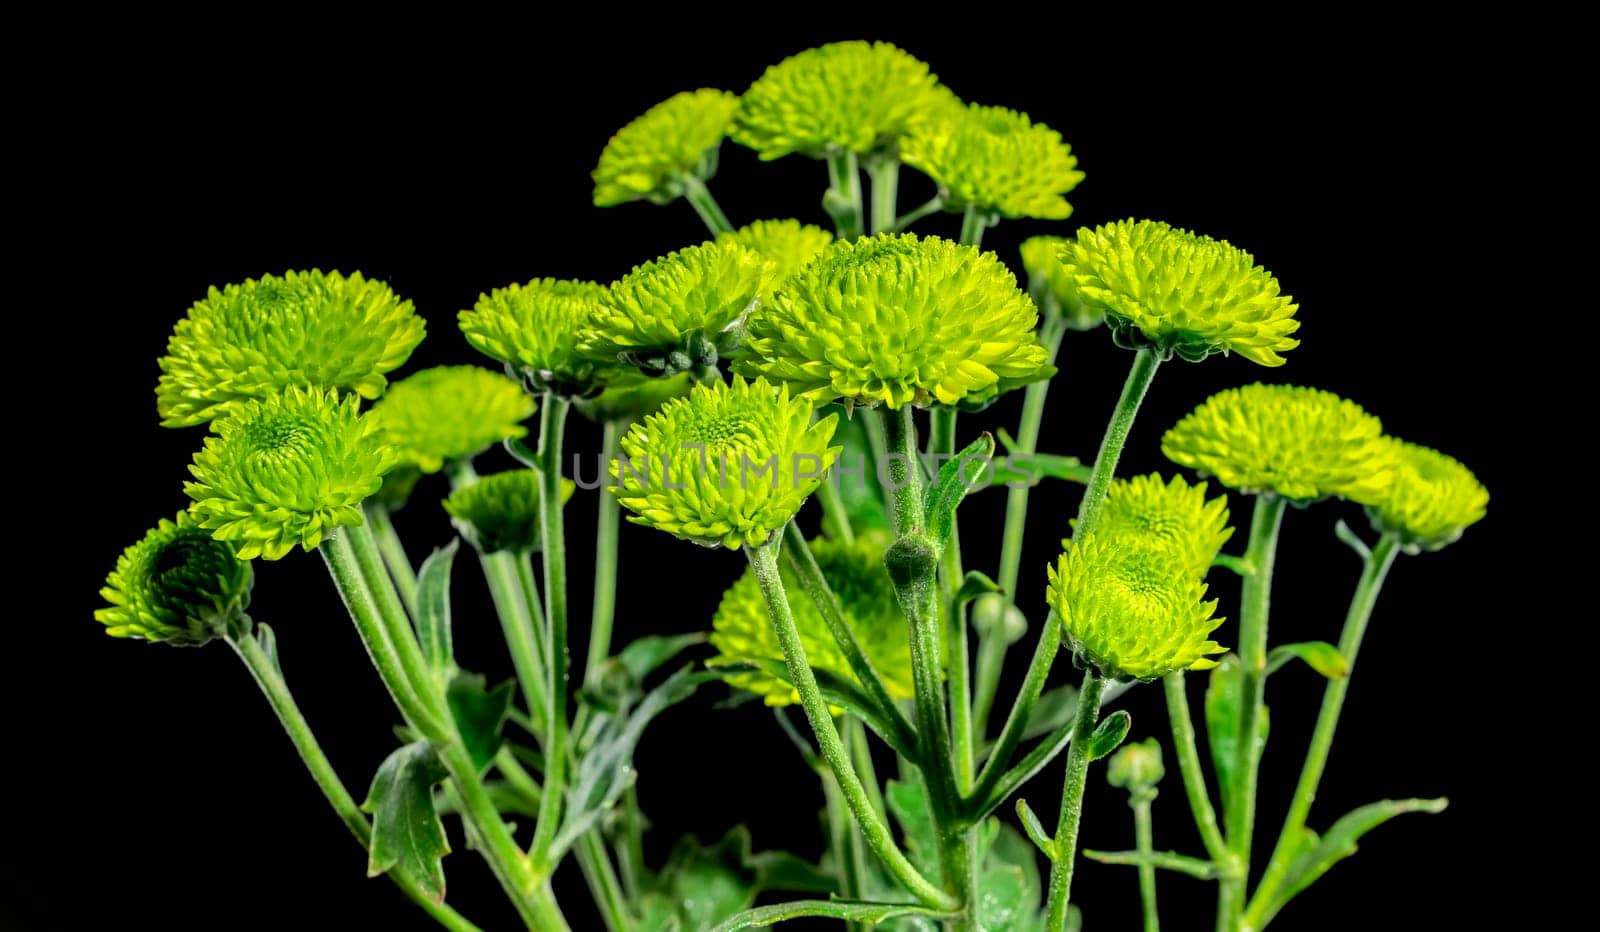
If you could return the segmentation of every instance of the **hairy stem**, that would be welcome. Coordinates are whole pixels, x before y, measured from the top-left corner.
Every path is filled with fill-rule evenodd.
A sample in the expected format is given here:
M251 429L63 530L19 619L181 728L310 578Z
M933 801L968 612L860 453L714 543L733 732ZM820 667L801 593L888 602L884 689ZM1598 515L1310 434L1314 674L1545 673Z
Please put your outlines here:
M714 235L725 232L731 232L734 228L703 181L695 175L684 175L682 179L685 198L694 209L710 232Z
M871 183L871 206L870 231L874 234L889 232L895 228L898 190L899 158L893 155L870 158L865 164Z
M1065 929L1071 889L1089 758L1089 743L1097 723L1104 680L1091 669L1085 673L1080 689L1072 741L1069 745L1063 791L1057 829L1053 842L1055 851L1050 876L1046 928L1051 932L1061 932Z
M988 224L988 219L984 211L976 206L969 204L964 210L959 242L976 247L981 247L983 236Z
M1148 859L1153 857L1152 798L1153 794L1141 793L1131 804L1134 811L1135 822L1136 850L1143 859L1137 868L1140 888L1144 932L1159 932L1159 919L1156 884L1155 865Z
M540 486L540 511L546 622L544 655L547 673L545 754L546 770L540 816L529 854L536 871L546 874L553 869L552 846L559 829L567 774L567 709L568 661L567 638L567 586L561 479L562 440L569 402L547 391L543 399L538 454Z
M614 494L603 485L600 490L596 526L595 567L590 636L585 665L585 683L593 678L609 656L615 614L620 507ZM607 420L603 426L601 457L602 464L607 464L616 456L620 434L627 426L624 422Z
M964 606L956 605L955 594L964 577L958 521L952 516L950 539L941 556L942 602L950 636L950 644L945 658L948 680L953 759L958 793L971 791L974 780L974 743L968 624ZM948 459L953 458L957 449L956 436L957 410L941 405L933 408L930 415L929 451L936 471Z
M389 508L371 499L364 503L365 517L376 539L383 561L392 577L407 612L414 620L417 616L417 579L415 571L393 525Z
M1187 798L1196 824L1209 857L1220 866L1231 862L1231 854L1218 826L1214 809L1209 796L1197 748L1197 742L1185 686L1184 672L1178 671L1164 677L1163 682L1174 745Z
M830 186L825 200L828 211L835 221L837 237L842 240L856 239L863 231L863 208L857 156L852 150L830 155L827 159Z

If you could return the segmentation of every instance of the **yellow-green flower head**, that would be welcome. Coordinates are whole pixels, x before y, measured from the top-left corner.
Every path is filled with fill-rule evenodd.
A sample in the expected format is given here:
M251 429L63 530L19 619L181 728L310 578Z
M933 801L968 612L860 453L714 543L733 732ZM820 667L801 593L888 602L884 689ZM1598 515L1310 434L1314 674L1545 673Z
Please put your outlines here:
M1151 738L1144 741L1125 744L1112 755L1107 765L1107 780L1114 787L1124 788L1137 795L1150 790L1161 781L1165 773L1160 741Z
M442 503L457 529L476 549L485 554L502 551L531 552L541 547L540 475L532 469L516 469L489 475L454 490ZM576 485L569 480L562 480L562 504L571 498Z
M924 120L931 109L949 96L923 62L892 45L880 42L848 41L806 50L770 67L742 96L735 118L734 141L756 150L764 161L796 152L814 157L847 151L865 155L893 144Z
M1397 535L1408 553L1439 549L1459 539L1466 528L1485 517L1489 492L1468 468L1453 458L1430 448L1391 438L1384 438L1395 462L1394 480L1387 490L1367 511L1378 531Z
M939 238L900 234L837 242L790 280L750 320L749 356L739 362L744 371L787 383L818 404L840 397L856 404L901 406L973 401L1049 375L1047 352L1033 331L1039 315L1030 299L1018 289L1014 276L994 254Z
M1234 352L1263 366L1277 366L1285 362L1280 354L1300 344L1289 336L1299 327L1291 297L1280 294L1279 282L1247 253L1225 242L1157 222L1128 220L1080 231L1059 256L1086 304L1103 311L1119 345L1135 349L1148 347L1195 362L1217 352Z
M220 289L213 287L177 324L159 364L162 372L157 389L158 410L164 426L179 427L205 423L226 414L229 408L245 400L265 398L288 386L347 389L369 399L379 397L387 386L384 374L404 363L426 332L423 320L415 315L410 301L399 299L385 283L365 279L358 271L348 276L314 270L264 276Z
M1271 493L1302 503L1336 495L1363 504L1374 504L1386 494L1393 477L1393 451L1382 440L1382 423L1355 403L1328 392L1311 388L1257 383L1221 392L1208 399L1163 435L1162 452L1175 463L1214 477L1223 485L1246 493Z
M815 259L833 240L833 234L821 228L790 219L756 221L737 230L719 234L718 241L730 241L755 251L773 265L773 282L778 285Z
M594 205L604 207L644 199L657 203L667 203L684 194L684 176L708 179L716 172L718 148L728 131L740 99L722 90L701 89L679 93L656 105L618 131L607 143L592 174L594 185Z
M1207 636L1223 622L1213 616L1217 601L1203 602L1206 588L1178 555L1135 538L1101 534L1096 530L1071 543L1049 573L1048 602L1063 622L1063 639L1080 666L1091 666L1106 678L1151 680L1175 671L1208 669L1217 665L1210 657L1225 650Z
M1104 537L1138 536L1146 539L1153 546L1167 549L1197 578L1205 575L1223 544L1232 536L1233 529L1227 525L1229 514L1225 495L1206 501L1206 483L1188 484L1181 475L1166 481L1157 473L1112 482L1105 499L1097 530Z
M697 384L686 398L669 399L658 412L635 423L620 440L622 456L610 463L613 490L634 521L707 546L763 545L784 527L818 485L841 448L829 446L838 416L830 415L812 423L812 405L761 379L750 382L736 376L732 383Z
M957 208L973 206L1011 217L1066 219L1073 209L1063 196L1083 180L1085 174L1077 169L1077 160L1058 132L1045 125L1033 123L1026 114L1003 108L973 104L942 110L943 118L929 121L907 137L902 146L902 160L933 178L947 206Z
M180 512L175 520L162 520L144 538L124 551L99 594L110 604L96 611L94 618L105 626L108 635L196 646L249 624L245 613L254 577L249 563L237 557L230 545L217 541L186 512Z
M1072 241L1058 236L1035 236L1023 241L1020 248L1023 264L1029 279L1029 293L1041 310L1048 315L1056 315L1062 318L1067 327L1076 330L1088 330L1100 325L1104 319L1103 311L1088 305L1077 292L1076 283L1061 263L1059 255Z
M590 282L543 278L498 289L480 297L472 310L459 312L458 323L469 344L487 356L509 365L525 379L533 391L542 392L548 390L564 396L581 396L591 391L597 378L595 361L578 352L578 332L589 323L600 306L606 290L601 285Z
M709 242L679 250L637 267L609 287L578 339L579 351L593 359L609 363L628 362L650 375L668 375L683 371L706 372L715 366L720 356L739 346L743 339L745 320L771 285L772 265L758 253L734 242Z
M537 405L518 383L501 374L475 366L441 366L423 370L395 383L370 412L383 429L385 441L395 448L401 464L413 465L423 473L436 473L446 461L467 459L504 440L523 437L528 431L521 423L533 414Z
M913 695L908 630L882 558L890 540L886 534L868 532L851 543L825 538L814 539L810 545L826 580L841 603L847 624L892 696L905 700ZM783 662L784 656L772 628L761 591L752 570L748 570L725 593L714 618L710 641L719 654L708 662L711 666L766 660ZM804 595L799 583L786 564L780 569L809 665L853 681L855 676L812 600ZM762 695L769 706L789 705L800 701L797 692L787 683L762 671L729 676L729 684Z
M376 418L361 415L356 395L339 396L331 391L290 389L266 399L246 402L218 422L189 467L195 481L185 483L185 492L194 500L190 509L201 526L212 530L216 539L233 543L240 559L282 558L297 544L309 552L337 527L362 524L361 502L378 490L384 474L397 463L394 449L385 444Z

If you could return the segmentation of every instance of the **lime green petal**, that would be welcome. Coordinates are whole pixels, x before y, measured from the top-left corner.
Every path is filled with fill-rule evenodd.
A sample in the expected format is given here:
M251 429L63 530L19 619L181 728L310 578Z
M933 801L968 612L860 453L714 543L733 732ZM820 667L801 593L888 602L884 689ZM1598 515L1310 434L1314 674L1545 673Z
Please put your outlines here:
M109 604L93 613L110 635L183 645L197 645L228 633L229 629L248 622L244 615L254 579L250 564L236 556L231 546L215 540L188 512L180 512L174 521L164 519L141 540L124 551L99 594Z
M590 323L600 307L606 289L592 282L543 278L498 289L480 297L473 309L458 314L459 325L469 344L487 356L513 367L535 391L549 390L564 396L581 396L590 392L608 374L578 350L579 331Z
M537 405L518 383L500 374L475 366L448 366L423 370L395 383L370 412L384 431L385 441L395 448L401 464L414 466L423 473L437 472L446 461L467 459L506 439L523 437L528 431L521 423L533 414Z
M531 552L541 547L540 475L532 469L516 469L484 476L475 482L456 488L442 505L461 534L481 552L487 554L502 551ZM575 489L575 482L563 479L562 503L569 500Z
M1042 124L1035 124L1025 114L1003 108L972 105L940 108L939 118L926 121L903 142L901 156L905 163L921 170L936 182L947 206L955 208L976 207L1010 217L1065 219L1073 210L1064 197L1085 177L1077 168L1077 160L1058 132Z
M592 174L595 205L605 207L642 199L665 203L682 195L685 175L707 180L715 171L717 150L728 130L740 99L722 90L702 89L679 93L653 107L618 131L607 143Z
M1394 480L1385 493L1367 511L1380 532L1396 534L1409 552L1439 549L1459 539L1465 529L1485 517L1489 492L1470 470L1453 458L1432 449L1392 438L1385 438L1384 443L1390 450L1395 462Z

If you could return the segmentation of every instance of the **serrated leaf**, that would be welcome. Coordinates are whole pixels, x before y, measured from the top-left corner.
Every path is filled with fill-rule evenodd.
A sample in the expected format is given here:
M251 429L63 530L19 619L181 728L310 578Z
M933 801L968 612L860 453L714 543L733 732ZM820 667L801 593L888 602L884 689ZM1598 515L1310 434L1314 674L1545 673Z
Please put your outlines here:
M1268 909L1268 916L1273 915L1289 901L1328 871L1333 865L1356 852L1358 840L1368 832L1399 815L1415 812L1438 814L1448 806L1447 798L1427 799L1384 800L1360 807L1341 818L1320 837L1308 829L1297 843L1298 854L1291 860L1284 882Z
M454 667L452 625L450 599L450 576L454 558L459 546L458 538L451 541L446 547L435 549L423 563L418 575L417 592L417 629L424 656L430 668L437 672L447 672Z
M391 753L379 767L361 809L373 815L372 834L369 845L368 876L377 876L399 865L414 878L422 891L436 902L441 902L445 894L445 881L441 860L450 850L444 830L434 806L432 787L448 775L429 743L419 741L404 746Z
M982 595L1001 592L998 583L984 573L975 570L971 570L966 572L962 582L956 593L956 604L961 605Z
M885 787L885 802L901 829L907 857L923 876L933 879L940 876L937 836L928 799L921 782L890 780Z
M833 442L844 446L827 481L834 482L853 529L857 532L872 529L890 530L892 526L883 489L876 470L876 460L862 419L842 415L837 421ZM833 527L831 515L824 514L824 529L829 536L839 537L839 529Z
M447 703L467 751L481 773L492 761L502 744L502 729L510 710L515 681L508 680L490 689L485 689L486 679L482 674L458 673L451 680L446 689Z
M937 476L926 492L924 509L927 532L938 551L942 552L949 541L954 524L956 509L968 493L988 482L988 465L994 455L995 441L991 434L984 432L979 438L941 465Z
M1097 760L1108 755L1118 747L1126 737L1131 727L1131 718L1125 710L1118 710L1100 722L1090 737L1087 748L1089 760Z
M1349 665L1346 659L1333 644L1321 641L1314 641L1282 645L1273 649L1268 656L1267 673L1274 673L1290 661L1297 658L1303 661L1314 670L1329 679L1343 678L1349 675Z
M1016 803L1016 810L1023 829L1029 839L1052 863L1058 859L1053 837L1023 799L1019 798Z

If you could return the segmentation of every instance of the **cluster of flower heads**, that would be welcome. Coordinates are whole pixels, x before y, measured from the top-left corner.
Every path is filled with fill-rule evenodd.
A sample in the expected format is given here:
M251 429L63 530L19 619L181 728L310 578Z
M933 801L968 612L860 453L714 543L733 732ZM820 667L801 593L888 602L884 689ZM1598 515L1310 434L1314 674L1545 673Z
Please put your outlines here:
M1078 663L1112 679L1149 680L1180 670L1210 668L1217 663L1210 658L1224 649L1208 637L1223 621L1213 616L1217 601L1205 601L1205 574L1231 532L1225 498L1205 499L1205 484L1190 485L1180 476L1167 481L1155 474L1112 482L1095 527L1074 537L1049 572L1048 602L1063 622L1063 638Z
M869 662L879 674L892 697L909 699L913 692L908 631L882 558L890 541L885 532L868 532L849 542L822 537L809 544L832 593L838 598L845 620ZM718 653L710 665L766 661L782 663L785 659L770 622L764 598L753 572L749 570L725 592L714 616L710 641ZM853 680L854 674L814 603L803 595L799 582L785 564L780 571L787 591L795 595L790 600L795 623L810 666ZM797 703L799 694L785 681L764 671L731 674L728 683L763 696L769 706Z

